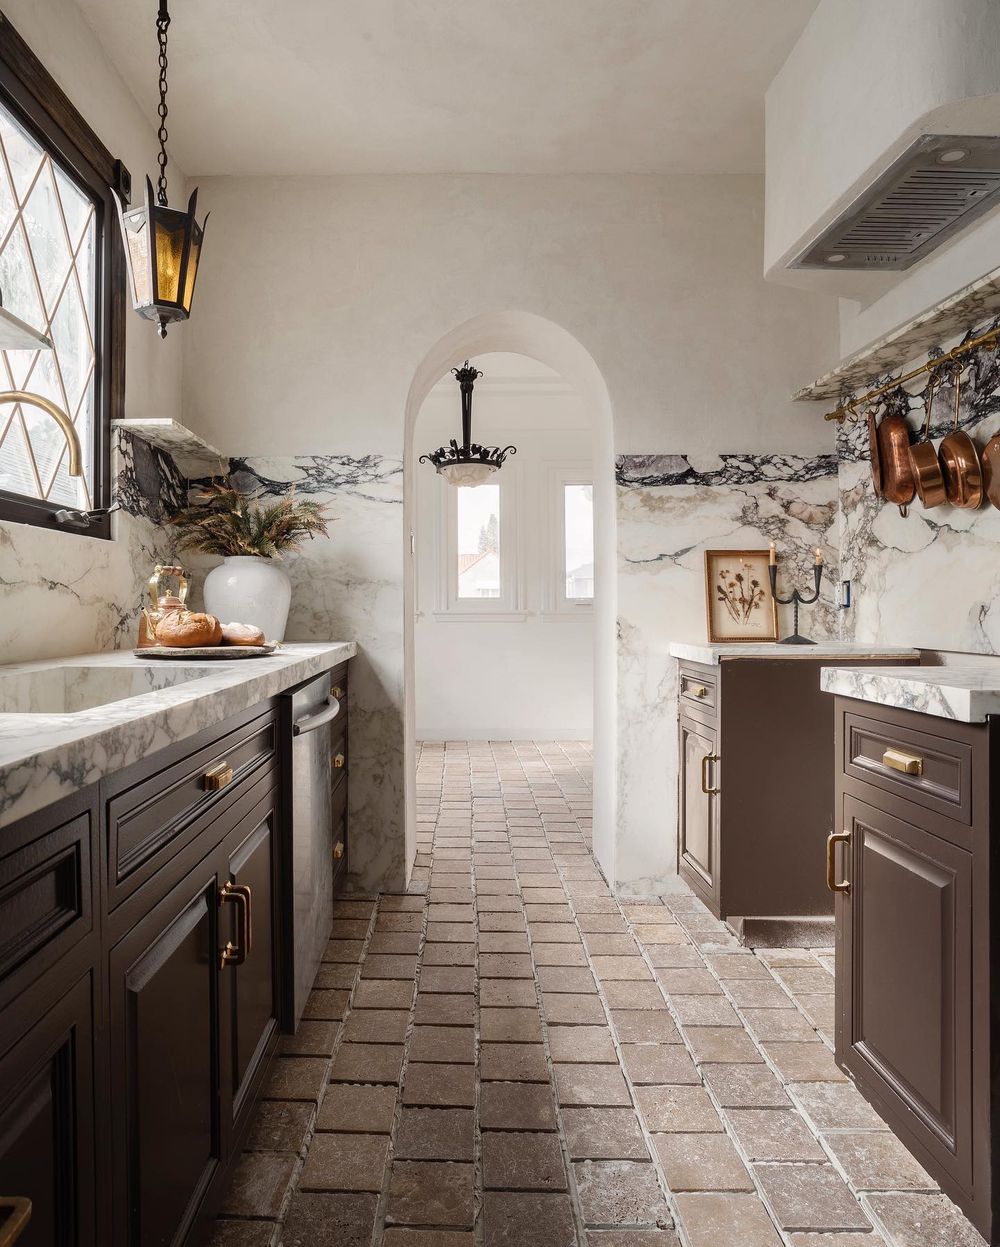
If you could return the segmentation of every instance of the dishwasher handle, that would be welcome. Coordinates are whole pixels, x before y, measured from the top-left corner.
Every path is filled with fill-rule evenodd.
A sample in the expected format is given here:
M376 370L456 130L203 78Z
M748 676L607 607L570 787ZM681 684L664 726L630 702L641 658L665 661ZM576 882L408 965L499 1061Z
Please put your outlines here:
M341 702L332 694L327 697L328 704L325 709L297 720L292 726L292 736L299 736L318 729L334 720L339 714L341 710Z

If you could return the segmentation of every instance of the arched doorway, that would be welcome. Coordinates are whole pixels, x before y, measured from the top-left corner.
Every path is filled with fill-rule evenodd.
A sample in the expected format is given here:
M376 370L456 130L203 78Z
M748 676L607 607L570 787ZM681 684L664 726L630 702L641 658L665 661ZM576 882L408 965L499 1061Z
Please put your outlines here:
M593 431L594 492L594 618L595 640L594 687L594 854L610 885L615 886L616 758L616 627L617 605L616 562L617 554L612 403L603 376L586 348L564 328L536 314L521 311L487 312L457 326L433 344L416 370L406 399L404 443L404 732L406 811L405 821L407 878L414 860L416 835L414 585L412 546L414 492L413 441L417 417L431 389L448 370L467 357L490 352L509 352L538 360L564 377L587 406Z

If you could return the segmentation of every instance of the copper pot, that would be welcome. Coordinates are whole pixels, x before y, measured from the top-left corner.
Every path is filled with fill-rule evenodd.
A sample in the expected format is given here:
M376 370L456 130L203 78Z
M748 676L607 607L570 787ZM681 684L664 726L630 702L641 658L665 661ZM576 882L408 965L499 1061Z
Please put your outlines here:
M984 448L981 455L981 466L984 491L992 505L1000 510L1000 432L992 437Z
M983 475L977 450L970 436L959 428L961 378L960 371L955 378L955 395L953 421L954 427L941 443L939 457L948 501L960 509L974 509L980 506L983 496Z
M932 376L928 384L928 396L926 402L926 416L921 440L909 448L910 465L917 494L925 508L931 508L942 504L946 499L946 488L939 459L929 435L934 397L936 386L936 378Z
M869 409L867 420L869 438L871 475L875 494L877 498L882 498L882 476L876 417L873 410Z
M881 495L884 500L898 505L903 515L907 513L908 504L912 501L915 490L914 476L909 457L910 429L905 417L900 412L891 412L884 416L878 426L877 439L881 473Z

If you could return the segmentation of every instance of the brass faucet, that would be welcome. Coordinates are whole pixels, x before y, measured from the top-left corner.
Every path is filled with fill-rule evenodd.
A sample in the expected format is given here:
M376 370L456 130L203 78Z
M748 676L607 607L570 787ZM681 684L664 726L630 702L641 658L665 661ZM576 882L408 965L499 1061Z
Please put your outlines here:
M67 444L69 457L68 474L73 477L83 477L82 449L77 432L68 415L60 408L42 395L18 390L0 392L0 403L18 403L35 406L46 412L56 421L63 433Z

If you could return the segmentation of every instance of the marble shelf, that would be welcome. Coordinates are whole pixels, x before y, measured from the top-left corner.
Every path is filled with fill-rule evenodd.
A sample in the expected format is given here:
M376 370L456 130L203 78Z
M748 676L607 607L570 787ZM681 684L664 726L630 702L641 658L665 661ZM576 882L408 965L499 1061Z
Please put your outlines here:
M877 704L968 723L984 722L989 716L1000 714L1000 663L995 672L981 667L941 666L929 667L917 666L881 668L874 667L854 668L847 666L824 668L821 672L821 686L824 691Z
M167 418L133 419L125 418L114 421L114 427L123 429L176 457L203 463L216 462L227 463L226 456L212 445L177 421Z
M728 660L752 658L795 660L841 659L846 660L918 658L921 651L907 647L893 647L838 643L820 643L810 646L775 643L740 644L720 644L673 642L668 646L671 657L713 666Z
M900 369L932 348L960 335L1000 310L1000 269L995 269L878 339L845 360L834 369L793 394L793 401L829 402L833 407L843 395L865 390L879 378Z

